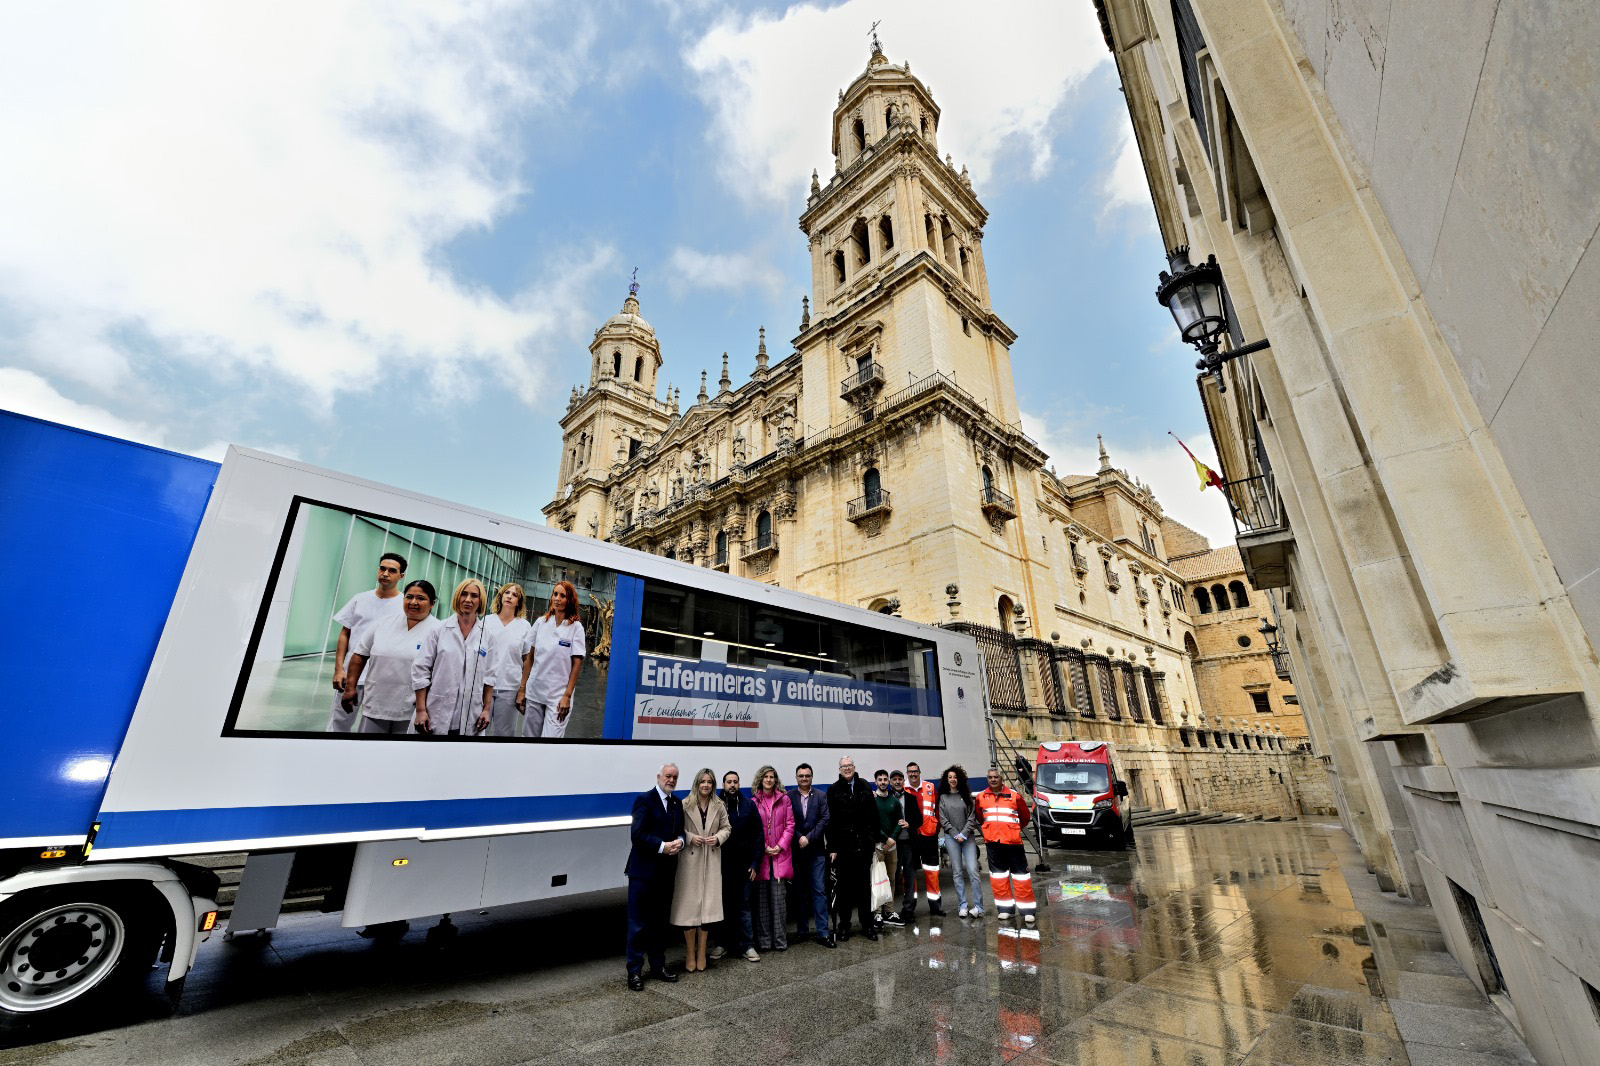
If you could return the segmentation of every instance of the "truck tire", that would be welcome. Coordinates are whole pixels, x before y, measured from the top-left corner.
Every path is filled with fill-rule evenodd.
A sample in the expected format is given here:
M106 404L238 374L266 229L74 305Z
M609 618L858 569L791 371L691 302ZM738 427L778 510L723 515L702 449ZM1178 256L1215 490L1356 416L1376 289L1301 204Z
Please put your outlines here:
M86 883L25 893L0 905L0 1019L42 1017L90 1008L147 977L166 926L171 926L139 889L113 883Z

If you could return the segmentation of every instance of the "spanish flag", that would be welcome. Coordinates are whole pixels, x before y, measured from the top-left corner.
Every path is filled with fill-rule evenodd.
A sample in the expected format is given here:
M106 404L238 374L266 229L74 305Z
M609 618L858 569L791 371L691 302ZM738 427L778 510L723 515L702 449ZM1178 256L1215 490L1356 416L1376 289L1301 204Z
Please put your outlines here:
M1196 473L1200 482L1199 491L1204 491L1207 487L1214 486L1226 494L1223 481L1218 474L1199 460L1182 441L1169 430L1169 433L1189 457L1194 464Z

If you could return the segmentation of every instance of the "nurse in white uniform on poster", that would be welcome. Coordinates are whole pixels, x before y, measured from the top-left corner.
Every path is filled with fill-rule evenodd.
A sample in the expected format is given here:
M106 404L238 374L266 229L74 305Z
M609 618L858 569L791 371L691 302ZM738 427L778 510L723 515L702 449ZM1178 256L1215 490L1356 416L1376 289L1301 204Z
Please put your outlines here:
M523 682L516 699L527 708L523 736L558 739L564 736L571 714L572 699L586 652L586 637L579 615L576 589L570 582L563 580L553 585L547 613L535 622L525 638L523 660Z
M484 585L475 578L466 578L456 588L451 601L454 614L430 632L412 668L412 683L415 695L417 732L436 736L479 736L488 728L492 700L494 641L479 613L488 600Z
M416 658L433 629L443 624L431 614L437 597L434 587L424 579L408 583L401 598L402 613L384 618L357 638L353 648L342 697L359 715L358 733L407 734L414 732L415 696L412 684L412 670Z
M523 712L517 701L517 693L522 674L522 653L531 624L526 617L524 589L519 583L506 583L496 594L491 613L485 621L496 650L493 664L494 689L488 735L495 737L513 737L522 734Z

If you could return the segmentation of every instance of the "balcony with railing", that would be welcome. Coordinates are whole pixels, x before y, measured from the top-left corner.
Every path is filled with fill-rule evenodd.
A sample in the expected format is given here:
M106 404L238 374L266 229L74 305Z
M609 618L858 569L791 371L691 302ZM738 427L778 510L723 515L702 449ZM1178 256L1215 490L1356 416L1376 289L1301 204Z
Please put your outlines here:
M986 517L1007 520L1017 517L1015 499L994 485L988 485L983 488L981 498L981 506Z
M767 533L742 542L740 556L743 561L752 561L774 555L778 552L778 539L775 534Z
M1286 588L1289 584L1289 558L1294 542L1273 477L1269 473L1227 482L1223 487L1231 508L1236 528L1236 538L1249 582L1258 589Z
M841 382L841 398L849 399L861 394L881 390L886 380L882 367L874 361L867 364Z
M1080 551L1076 544L1072 544L1070 548L1071 562L1074 569L1078 574L1081 577L1087 574L1089 568L1086 558Z
M1291 681L1289 653L1284 648L1269 648L1269 652L1273 664L1275 676L1280 680Z
M872 516L886 516L892 511L891 494L886 490L879 490L849 501L847 505L847 519L852 522L860 522Z

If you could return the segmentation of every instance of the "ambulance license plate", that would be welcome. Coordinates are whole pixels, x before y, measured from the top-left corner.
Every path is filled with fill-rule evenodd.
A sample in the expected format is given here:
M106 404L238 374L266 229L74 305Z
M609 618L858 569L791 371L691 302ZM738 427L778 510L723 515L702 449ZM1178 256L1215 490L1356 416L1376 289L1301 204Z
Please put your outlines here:
M1070 835L1087 835L1087 830L1083 828L1062 828L1060 832Z

